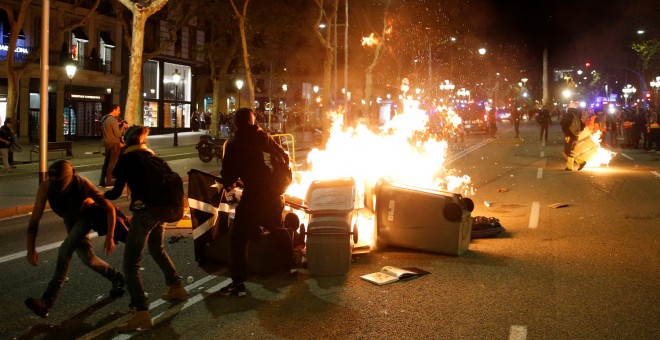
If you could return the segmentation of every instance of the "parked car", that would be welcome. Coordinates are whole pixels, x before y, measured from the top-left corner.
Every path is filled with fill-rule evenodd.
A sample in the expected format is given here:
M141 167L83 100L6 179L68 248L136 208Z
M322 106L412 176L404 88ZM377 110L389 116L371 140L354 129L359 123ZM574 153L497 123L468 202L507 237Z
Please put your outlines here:
M501 110L497 110L497 117L500 122L508 122L510 119L511 114L510 110L506 109L499 109Z

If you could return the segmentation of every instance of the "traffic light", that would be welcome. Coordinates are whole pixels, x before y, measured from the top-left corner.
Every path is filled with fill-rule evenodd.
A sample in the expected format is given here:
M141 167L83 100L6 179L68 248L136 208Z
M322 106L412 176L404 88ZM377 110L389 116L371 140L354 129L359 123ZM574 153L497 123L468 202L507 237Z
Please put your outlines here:
M585 65L588 69L591 65L591 63L590 62L586 62Z

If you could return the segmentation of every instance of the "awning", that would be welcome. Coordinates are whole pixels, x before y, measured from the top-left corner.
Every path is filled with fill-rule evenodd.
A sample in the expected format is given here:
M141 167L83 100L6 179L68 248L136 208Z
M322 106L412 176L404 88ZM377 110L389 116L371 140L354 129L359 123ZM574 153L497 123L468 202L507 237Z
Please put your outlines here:
M109 32L105 31L100 31L100 37L103 43L106 47L115 48L116 46L114 42L111 38Z
M76 39L81 41L88 42L89 40L87 36L81 28L79 27L80 28L75 28L72 32L72 33Z

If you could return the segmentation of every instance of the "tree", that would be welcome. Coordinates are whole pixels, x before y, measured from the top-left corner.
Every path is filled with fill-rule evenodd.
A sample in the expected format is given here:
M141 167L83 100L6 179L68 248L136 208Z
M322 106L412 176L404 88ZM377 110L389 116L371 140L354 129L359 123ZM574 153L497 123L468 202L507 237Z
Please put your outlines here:
M211 114L211 121L210 125L211 135L218 137L218 123L220 112L220 107L219 103L224 99L226 91L226 80L231 65L237 54L240 41L234 22L225 7L225 1L215 0L208 3L204 10L211 11L217 15L224 15L221 17L216 17L210 23L210 38L204 46L202 52L209 65L210 71L210 79L212 83L213 111Z
M374 70L379 63L382 57L381 50L385 45L387 41L387 36L392 28L388 23L388 12L390 4L389 0L385 3L385 9L383 17L383 28L381 33L376 36L373 32L369 38L363 38L362 45L375 46L375 49L372 61L367 67L365 77L365 93L364 97L365 103L365 112L373 124L377 123L379 118L378 114L378 110L372 110L372 99L373 73Z
M31 0L23 0L18 13L18 17L15 17L13 8L8 3L0 3L0 8L6 12L11 29L10 30L6 61L8 80L7 109L7 117L14 117L18 108L19 90L19 84L21 76L27 67L35 61L40 54L41 48L32 51L24 61L20 62L16 62L15 57L15 50L20 32L23 27L26 18L29 14ZM60 27L56 30L52 30L51 36L54 37L58 34L62 34L84 25L92 19L96 14L96 10L99 6L100 0L96 0L91 5L86 16L79 20L75 20ZM72 7L78 6L75 3Z
M137 114L142 101L141 92L144 38L144 28L149 17L161 9L169 0L159 0L132 2L129 0L117 0L133 13L131 32L132 36L131 42L129 74L129 84L127 90L127 97L124 118L130 124L136 124L141 125L143 122L143 115ZM148 1L148 5L141 5Z
M323 89L327 92L323 95L322 106L325 110L329 107L332 69L334 62L335 49L332 43L332 29L325 29L325 36L321 31L321 23L325 24L327 28L333 23L338 11L338 0L315 0L318 10L318 17L314 29L317 37L324 49L323 78ZM325 135L330 126L327 118L325 115L321 115L321 125Z
M243 0L243 5L240 11L237 7L234 0L230 0L233 9L236 16L238 20L238 25L240 33L242 49L243 51L243 59L245 71L246 80L248 88L250 104L246 107L254 108L255 97L254 86L252 78L249 54L248 50L246 29L247 11L250 0ZM240 97L240 90L239 95Z
M660 52L660 40L654 39L638 43L632 43L632 49L637 52L642 62L641 73L641 82L640 86L643 86L643 90L646 90L646 83L644 77L644 73L648 68L650 62L657 53Z

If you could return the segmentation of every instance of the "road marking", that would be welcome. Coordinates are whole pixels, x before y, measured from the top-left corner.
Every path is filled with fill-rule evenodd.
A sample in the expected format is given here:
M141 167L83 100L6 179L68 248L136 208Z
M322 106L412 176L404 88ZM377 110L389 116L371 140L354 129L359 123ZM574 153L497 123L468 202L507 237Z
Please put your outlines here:
M490 138L489 138L473 146L450 158L444 163L448 165L450 164L461 157L465 156L470 153L495 140L496 139Z
M652 172L655 176L660 177L660 173L659 173L656 171L652 171Z
M527 226L531 229L536 229L538 226L540 203L538 202L533 202L532 205L531 213L529 221L529 226Z
M541 179L543 176L543 168L538 168L537 173L537 179Z
M20 252L4 256L0 258L0 264L6 262L27 257L27 251L22 251ZM42 252L54 249L59 247L64 241L57 242L38 247L36 248L37 252ZM94 238L98 236L97 232L93 232L89 234L89 238Z
M527 337L527 327L525 326L517 325L513 325L510 327L509 340L525 340Z
M232 279L228 278L202 292L188 298L185 302L178 303L172 306L168 309L152 318L153 326L167 319L197 303L204 300L205 295L213 294L229 283ZM115 328L128 319L128 314L127 314L78 338L78 340L95 339L106 333L114 332ZM205 277L185 287L188 292L218 277L217 275L213 274ZM139 332L117 334L112 339L128 339L135 335L141 334ZM166 301L160 299L149 304L149 309L152 310L166 303Z
M621 153L621 157L622 156L630 160L634 160L635 159L623 153Z

